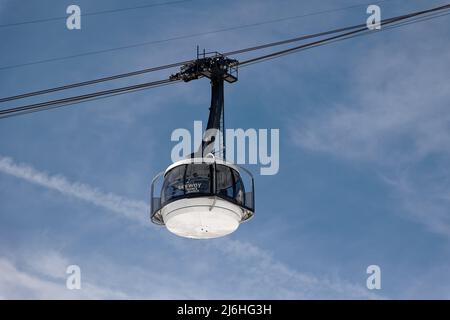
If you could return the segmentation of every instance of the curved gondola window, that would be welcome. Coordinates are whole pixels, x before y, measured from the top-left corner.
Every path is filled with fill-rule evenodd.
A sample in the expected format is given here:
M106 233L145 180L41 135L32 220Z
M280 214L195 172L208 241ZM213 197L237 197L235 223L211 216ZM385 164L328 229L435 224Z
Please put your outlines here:
M185 195L192 194L211 194L211 166L208 164L189 164L186 169L185 184Z
M216 174L216 181L217 195L222 197L227 198L243 206L245 202L245 190L241 179L237 171L227 166L221 165L217 165Z
M197 195L201 196L207 194L211 194L211 166L208 164L189 164L185 165L181 165L170 170L166 175L164 180L164 184L162 189L161 200L162 205L181 197L186 196L191 197Z
M222 165L217 165L216 168L216 191L218 195L224 197L229 198L233 198L234 191L233 189L234 185L233 180L233 176L230 168L226 166Z
M162 204L166 203L171 200L175 198L180 197L184 195L184 180L186 165L183 165L176 167L171 170L166 174L162 190L161 199Z
M240 176L235 170L231 169L233 173L235 185L235 189L234 198L237 202L238 204L243 205L245 204L245 190L243 182Z
M228 166L217 164L212 166L208 164L192 164L181 165L170 170L165 176L161 194L161 206L173 200L185 197L190 197L212 195L213 191L213 178L214 166L216 170L215 174L216 194L221 197L242 205L246 204L245 190L243 182L238 172L234 169Z

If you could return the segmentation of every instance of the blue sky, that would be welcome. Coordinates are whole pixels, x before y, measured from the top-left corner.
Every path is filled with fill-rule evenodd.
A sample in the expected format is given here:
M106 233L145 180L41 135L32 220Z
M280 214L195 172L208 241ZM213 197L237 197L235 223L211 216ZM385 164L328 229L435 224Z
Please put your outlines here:
M259 176L259 166L248 166L256 176L256 217L226 238L199 242L177 237L150 223L146 209L151 178L170 164L171 132L177 128L192 129L194 120L206 120L210 96L208 81L194 81L0 121L0 298L266 298L270 299L313 298L450 298L450 170L450 117L447 111L450 100L448 75L450 20L446 17L322 47L241 69L238 83L227 85L225 99L228 128L280 128L280 172L275 176ZM236 30L103 53L6 69L2 67L214 30L239 25L367 3L362 1L229 0L225 4L215 1L195 0L166 6L84 17L81 31L67 31L64 20L0 28L0 97L193 58L196 45L209 50L228 51L294 36L365 22L365 6ZM0 24L65 15L67 5L77 3L84 13L151 3L147 0L119 1L24 1L0 0ZM392 0L380 3L383 18L444 4L444 1ZM65 270L70 263L81 266L82 290L68 291L65 286ZM382 289L375 292L366 289L366 268L373 263L382 267ZM116 82L115 86L167 77L169 71ZM72 90L75 95L90 89ZM95 90L112 86L99 84Z

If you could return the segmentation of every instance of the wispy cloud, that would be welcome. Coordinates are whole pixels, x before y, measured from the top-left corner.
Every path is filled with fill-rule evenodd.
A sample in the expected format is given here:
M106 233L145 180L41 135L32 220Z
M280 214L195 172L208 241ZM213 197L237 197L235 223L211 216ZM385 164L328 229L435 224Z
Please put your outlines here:
M82 183L76 182L71 182L65 177L61 175L48 175L47 173L39 171L28 165L15 163L11 158L0 156L0 171L35 184L54 190L66 195L80 199L124 216L133 220L145 223L148 216L149 209L147 204L142 201L136 201L127 199L111 193L104 193L98 189Z
M382 179L394 189L394 196L398 198L400 203L411 219L420 223L425 226L428 230L446 237L450 239L450 186L449 188L450 176L448 170L442 169L438 169L433 175L413 172L414 168L412 168L393 176L383 176Z
M313 275L302 273L274 260L267 252L251 244L228 240L224 240L215 248L224 269L220 269L213 263L205 269L198 270L194 260L182 265L183 272L169 269L161 270L151 265L138 264L124 268L121 264L101 257L84 257L81 261L56 252L43 250L31 255L16 252L14 258L0 257L0 298L76 299L80 298L97 299L114 299L118 298L141 299L169 298L175 299L332 299L381 298L361 286L352 284L337 278L319 278ZM71 260L80 261L82 290L68 290L65 285L65 271ZM180 260L187 259L181 254Z
M88 282L81 284L85 286L84 290L68 290L65 285L65 279L61 279L53 277L44 276L41 274L35 274L18 269L14 262L4 257L0 257L0 299L121 299L129 297L119 291L101 288ZM61 256L56 259L63 259Z
M345 101L337 101L330 107L324 106L315 108L321 111L309 117L301 116L295 126L291 126L291 136L293 143L304 149L331 154L339 158L351 161L361 161L373 165L399 198L402 206L414 220L424 224L432 231L450 236L450 203L441 199L450 193L449 185L450 175L447 168L450 157L450 115L448 108L450 101L450 84L448 80L448 60L447 53L450 49L446 32L422 26L417 26L400 33L401 39L391 40L387 39L381 47L376 47L363 59L352 65L351 75L347 82L352 84ZM437 35L430 39L431 32Z
M382 297L369 291L362 285L356 285L340 279L336 277L330 278L326 276L318 277L318 276L297 271L276 260L266 251L252 244L234 240L227 239L217 243L217 249L229 256L233 257L235 263L241 266L250 266L242 269L244 276L239 282L235 284L238 289L243 286L247 286L256 292L263 293L257 298L300 299L361 299L365 298L378 299ZM245 270L249 270L247 275Z
M196 265L191 254L187 255L183 243L171 243L176 246L181 246L180 259L187 259L183 273L178 270L152 270L153 261L150 266L134 266L132 272L124 272L112 261L100 261L93 264L103 265L101 274L90 277L81 295L67 293L62 281L64 276L63 271L72 259L67 258L56 252L47 251L38 254L37 259L29 257L25 264L32 272L19 269L14 261L4 258L0 262L0 291L5 298L29 297L46 298L223 298L276 298L280 299L301 298L377 298L361 285L355 285L336 278L325 278L303 273L273 259L270 253L252 244L236 240L221 239L202 248L206 255L210 254L211 245L219 263L215 266L211 262L207 269ZM16 163L9 157L0 157L0 171L18 178L108 209L135 221L142 222L141 217L149 210L144 202L130 200L116 195L106 194L88 185L76 182L70 182L62 175L53 176L37 170L29 165ZM109 285L102 282L103 276L116 281ZM225 273L228 280L224 282L221 278ZM164 237L160 241L168 241Z

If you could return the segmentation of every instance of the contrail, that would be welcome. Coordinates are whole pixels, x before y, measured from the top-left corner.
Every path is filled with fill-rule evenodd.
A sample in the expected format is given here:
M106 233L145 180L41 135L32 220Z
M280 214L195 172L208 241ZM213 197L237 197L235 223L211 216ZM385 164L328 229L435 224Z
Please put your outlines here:
M291 298L300 296L307 297L318 295L328 296L331 292L338 296L343 295L350 298L380 298L379 296L369 293L360 286L335 279L329 280L317 278L297 271L273 259L269 253L252 244L236 240L225 239L210 243L213 248L234 259L240 259L241 263L245 263L252 266L252 271L265 281L265 285L272 287L276 290L282 287L286 295ZM12 158L0 156L0 172L19 178L34 184L39 185L66 195L74 197L123 215L125 217L137 221L143 225L149 226L148 215L149 207L145 202L132 200L110 193L105 193L96 188L77 182L72 182L61 175L51 175L37 170L30 165L15 163Z
M111 193L105 193L88 185L77 182L72 182L61 175L50 175L44 172L39 171L28 165L15 163L12 158L0 156L0 172L8 174L27 181L31 183L36 184L85 201L123 215L130 219L137 220L141 223L146 223L146 217L148 217L149 207L146 202L130 200Z

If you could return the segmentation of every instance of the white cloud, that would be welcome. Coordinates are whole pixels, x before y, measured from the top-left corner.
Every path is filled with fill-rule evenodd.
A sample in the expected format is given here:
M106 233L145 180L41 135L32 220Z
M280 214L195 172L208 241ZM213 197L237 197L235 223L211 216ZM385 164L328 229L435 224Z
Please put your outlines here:
M65 285L65 280L61 279L47 278L24 271L18 269L12 261L0 256L0 298L3 299L112 299L127 298L127 296L120 292L103 289L89 283L83 283L84 290L68 290Z
M329 299L380 298L361 286L357 286L338 279L322 279L293 270L285 265L274 260L263 250L253 245L236 241L224 240L216 248L219 256L217 261L223 268L218 268L214 262L206 269L196 270L194 256L180 266L183 270L169 268L162 270L150 265L123 266L112 261L101 257L85 257L80 265L81 269L81 290L68 290L65 285L65 275L61 276L61 271L65 271L69 261L75 260L52 251L41 251L30 256L16 252L14 258L0 258L0 295L7 299L19 298L56 299L114 299L118 298L135 299L270 299ZM55 261L54 265L40 264L44 262ZM37 256L43 257L40 259L33 259Z
M68 259L64 257L56 251L46 251L45 254L34 252L28 255L27 261L32 262L34 267L35 271L42 275L53 278L62 279L66 278L66 268L71 264Z
M299 127L294 129L294 138L298 145L312 150L329 152L345 157L357 158L384 163L417 161L435 152L449 154L450 132L449 128L450 116L446 111L450 97L450 86L447 73L439 61L445 61L446 54L438 51L433 59L420 58L418 54L412 57L402 50L401 53L385 53L377 52L367 59L373 67L355 69L351 82L357 83L348 95L356 98L343 104L337 103L332 110L321 110L321 114L300 122ZM422 52L423 57L427 57L427 52ZM393 48L392 52L399 52Z
M217 249L224 253L228 256L233 258L233 263L239 265L242 271L242 278L232 285L235 285L238 293L243 290L242 298L251 295L257 294L259 299L347 299L380 298L380 296L369 291L362 285L355 285L337 278L319 277L315 275L303 273L288 267L284 264L277 261L267 252L252 244L234 240L225 239L225 241L217 243Z
M450 155L450 114L447 109L450 104L450 83L448 79L448 53L450 48L445 31L439 31L434 28L418 25L397 34L402 39L386 40L381 47L377 47L352 64L345 101L337 101L331 107L317 106L317 114L310 116L301 115L296 125L291 127L291 136L295 145L316 152L324 152L351 161L361 161L375 165L383 179L389 183L402 206L414 220L425 225L434 232L450 236L450 202L444 200L450 193L449 183L450 175L447 166Z
M448 183L450 180L450 175L447 170L437 170L436 174L426 177L410 172L415 169L411 169L390 177L384 176L383 180L393 187L394 194L399 200L404 210L408 212L411 219L425 226L428 230L446 237L450 239L450 189ZM440 174L440 178L435 176Z
M255 298L276 299L301 298L377 298L361 285L354 285L336 278L322 278L297 271L284 264L274 260L268 252L252 244L228 239L222 239L200 248L202 257L206 255L209 267L197 266L198 255L186 250L181 242L171 242L180 253L179 258L184 260L181 273L178 265L173 269L167 268L163 270L156 267L152 258L148 266L120 266L116 262L96 257L83 257L84 263L95 266L101 266L100 271L91 272L84 288L79 294L68 293L63 284L65 270L70 261L74 261L54 251L27 253L13 253L17 260L20 255L21 264L30 271L20 270L10 259L2 258L0 265L0 294L6 298L123 298L225 298L234 299ZM10 158L0 157L0 171L16 177L111 210L135 221L141 222L140 215L145 215L148 209L143 202L126 199L115 195L105 194L90 186L79 183L70 183L63 175L52 176L39 171L28 165L17 164ZM105 283L105 279L112 279L112 283ZM161 236L161 241L171 241Z
M77 198L107 209L131 219L139 222L145 225L149 211L148 205L142 201L134 201L109 193L105 193L88 185L76 182L73 183L63 176L59 175L55 175L51 176L44 172L37 171L32 167L27 165L14 163L11 158L0 156L0 171L35 184L57 191L63 194Z

